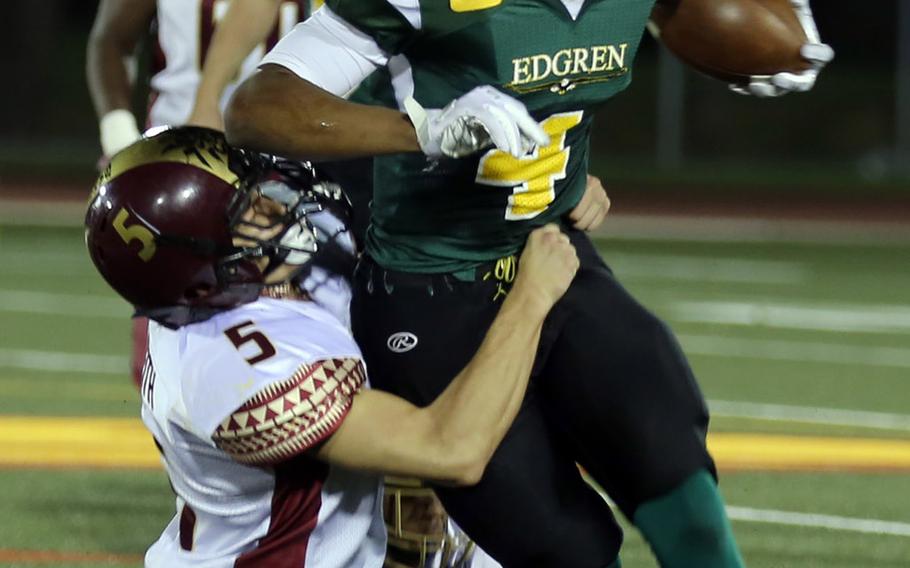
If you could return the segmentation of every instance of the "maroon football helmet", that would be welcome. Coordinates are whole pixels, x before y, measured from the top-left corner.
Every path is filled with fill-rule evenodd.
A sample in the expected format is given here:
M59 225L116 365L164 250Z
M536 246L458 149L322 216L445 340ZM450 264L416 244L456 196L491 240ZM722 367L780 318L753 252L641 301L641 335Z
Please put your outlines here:
M85 239L92 261L109 285L136 308L136 313L172 327L206 319L217 312L255 300L262 290L264 275L293 255L300 266L318 250L317 232L307 220L307 215L322 209L326 199L337 200L340 196L314 190L318 185L313 169L306 165L230 148L221 132L197 127L184 127L165 130L141 140L115 155L96 183L85 219ZM238 248L232 242L242 217L257 192L283 203L287 212L275 225L282 224L284 230L274 238ZM254 261L264 256L270 261L263 273Z

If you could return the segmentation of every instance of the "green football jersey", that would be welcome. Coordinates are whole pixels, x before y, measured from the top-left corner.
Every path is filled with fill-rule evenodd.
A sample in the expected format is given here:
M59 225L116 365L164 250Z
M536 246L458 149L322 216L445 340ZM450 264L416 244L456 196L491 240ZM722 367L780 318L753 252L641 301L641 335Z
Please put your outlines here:
M430 159L419 153L376 157L371 221L366 244L367 251L382 267L413 272L470 272L471 267L517 252L533 228L559 220L579 202L585 187L592 116L597 107L630 84L631 68L654 0L586 0L574 20L561 0L326 0L330 9L373 39L390 54L389 71L371 76L361 93L371 93L367 98L393 105L410 93L426 108L440 108L479 85L492 85L522 101L551 137L550 144L518 159L494 148L464 159ZM401 11L389 2L408 5Z

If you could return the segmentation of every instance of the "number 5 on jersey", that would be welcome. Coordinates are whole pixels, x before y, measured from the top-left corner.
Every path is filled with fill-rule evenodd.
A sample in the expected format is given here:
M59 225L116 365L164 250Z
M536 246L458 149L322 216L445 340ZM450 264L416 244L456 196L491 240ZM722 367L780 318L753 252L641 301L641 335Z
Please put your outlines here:
M581 123L583 111L553 114L540 125L549 134L551 141L548 146L538 148L534 153L518 158L500 150L491 150L481 157L476 178L477 183L502 187L514 187L505 212L505 220L519 220L530 219L542 213L555 199L555 185L558 180L564 179L571 149L565 146L567 131Z
M249 330L244 329L255 325L253 321L246 321L225 330L224 333L238 351L241 351L244 346L249 343L254 343L259 352L255 354L250 353L250 350L246 352L252 356L245 358L248 364L253 365L270 358L278 352L266 335L254 328Z

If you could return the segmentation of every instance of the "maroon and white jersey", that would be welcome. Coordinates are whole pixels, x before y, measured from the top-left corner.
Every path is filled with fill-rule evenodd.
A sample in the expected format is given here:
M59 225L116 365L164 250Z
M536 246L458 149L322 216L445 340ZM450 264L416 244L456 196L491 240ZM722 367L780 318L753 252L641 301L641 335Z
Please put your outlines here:
M155 73L151 81L152 94L148 122L148 127L184 124L190 115L201 76L201 70L217 23L227 10L230 0L157 0L158 47L155 65ZM277 41L310 13L310 0L284 1L280 7L278 20L267 41L255 49L243 63L236 81L226 88L221 100L222 110L240 81L254 71L260 59ZM314 6L321 5L322 0L314 0Z
M367 386L360 352L348 328L332 312L313 302L263 298L203 321L173 330L152 322L149 328L149 350L142 383L142 418L159 445L176 497L176 515L145 556L146 567L381 568L387 539L381 515L381 478L335 467L314 459L309 451L331 435L344 420L358 390Z

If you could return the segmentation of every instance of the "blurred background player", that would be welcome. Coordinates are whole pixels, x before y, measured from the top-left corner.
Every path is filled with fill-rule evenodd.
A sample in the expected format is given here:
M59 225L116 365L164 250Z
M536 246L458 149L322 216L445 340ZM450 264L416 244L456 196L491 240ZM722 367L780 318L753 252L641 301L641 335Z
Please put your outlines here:
M101 0L87 47L86 73L89 89L98 119L103 163L115 153L138 139L143 129L161 126L174 126L197 120L199 124L221 128L220 113L238 83L254 70L265 52L309 13L309 0L245 0L233 3L228 0ZM150 89L144 127L133 111L133 93L141 81L136 76L137 63L135 57L137 46L150 35L152 45ZM146 320L137 317L133 322L132 377L137 386L141 378L141 368L146 342ZM231 40L215 42L216 29L222 20L228 26ZM208 67L209 80L202 81L203 69Z
M374 384L422 405L438 395L452 369L460 368L508 292L523 237L537 225L560 221L580 252L583 269L549 321L526 403L479 485L466 489L436 488L447 510L505 566L618 566L621 532L609 508L581 481L573 461L579 461L642 532L663 567L737 567L742 561L717 487L714 463L705 445L709 413L689 365L668 327L625 292L584 234L570 227L568 216L585 194L592 118L597 108L628 86L633 59L654 2L453 2L446 10L431 2L364 0L358 3L329 0L327 6L281 42L265 59L266 67L240 88L227 113L228 138L239 144L298 158L376 156L376 183L366 254L359 267L352 310L353 327L373 373ZM818 40L807 1L793 1L808 40L801 53L812 65L807 72L753 79L744 90L761 96L808 90L833 52ZM389 108L365 107L338 98L377 68L387 68ZM404 349L391 342L405 330L416 339ZM511 538L495 538L507 529Z
M142 386L142 418L158 444L177 500L177 514L146 555L146 567L208 566L216 567L379 568L384 562L385 532L381 525L379 472L460 484L476 482L521 404L545 316L573 279L579 262L568 239L553 224L530 235L513 293L474 358L435 402L420 409L400 398L367 388L367 374L346 320L347 306L306 285L315 267L344 283L356 253L345 223L345 200L338 187L321 181L310 167L229 149L222 134L208 129L184 126L142 140L115 155L95 186L86 216L86 244L98 271L120 295L152 320Z
M304 19L309 13L310 0L299 2L290 2L286 0L242 0L230 2L223 15L219 19L210 42L195 97L193 108L187 123L223 130L222 112L229 96L240 82L253 71L264 53L263 47L269 49L300 20ZM322 0L311 0L314 9L322 4Z
M108 157L138 138L141 130L132 111L132 93L138 82L133 75L131 61L138 43L153 29L153 53L146 127L184 124L191 121L191 115L207 126L219 126L221 110L239 82L252 72L265 52L309 13L309 1L267 0L244 0L232 8L231 0L101 0L87 48L87 80L98 117L103 154ZM216 28L223 21L229 26L231 41L214 44ZM208 82L202 86L202 71L208 65L214 66Z

